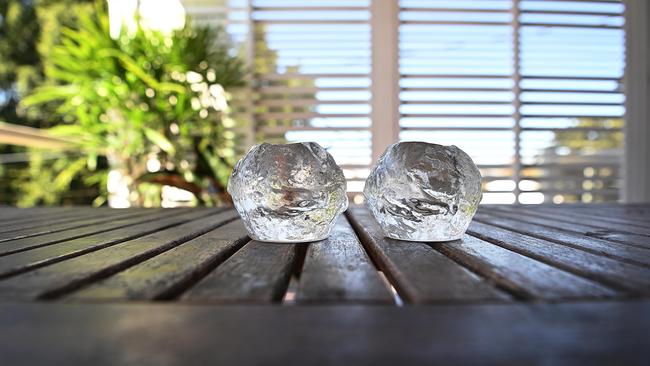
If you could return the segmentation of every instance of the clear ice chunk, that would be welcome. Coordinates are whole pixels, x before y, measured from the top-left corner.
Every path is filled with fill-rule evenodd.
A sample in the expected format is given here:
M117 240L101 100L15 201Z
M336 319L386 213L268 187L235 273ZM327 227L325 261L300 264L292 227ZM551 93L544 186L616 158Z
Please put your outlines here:
M366 204L380 225L385 235L391 238L410 241L446 241L460 239L469 225L482 197L480 172L469 156L456 146L445 146L422 142L401 142L389 146L365 182L364 193Z
M269 242L305 242L323 240L328 236L334 221L348 206L345 178L341 169L327 151L315 142L287 144L263 144L255 146L235 165L228 184L228 191L232 197L236 209L240 215L252 239Z

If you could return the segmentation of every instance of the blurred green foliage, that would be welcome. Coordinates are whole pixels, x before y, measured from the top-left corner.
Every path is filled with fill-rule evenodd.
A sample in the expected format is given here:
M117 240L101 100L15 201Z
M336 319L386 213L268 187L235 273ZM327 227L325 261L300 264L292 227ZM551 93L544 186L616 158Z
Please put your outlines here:
M575 153L581 153L588 154L604 150L622 148L624 143L624 135L622 131L624 124L623 119L617 118L580 118L574 127L581 128L584 130L555 131L555 142L556 146L561 146L570 148ZM613 131L607 130L612 128Z
M123 30L117 39L110 38L108 18L102 1L87 10L77 12L74 26L62 26L57 44L41 52L45 81L20 102L29 115L36 115L46 108L63 121L49 131L75 142L77 151L67 155L64 163L45 164L36 154L24 182L19 184L22 193L21 204L56 203L56 193L65 191L76 177L83 176L83 183L94 184L102 191L94 204L101 204L107 197L106 185L108 169L119 171L124 177L130 191L129 200L132 205L155 205L159 203L161 184L176 186L191 191L201 203L212 205L228 199L224 189L235 158L236 135L226 129L237 124L229 117L225 89L243 86L245 77L244 63L238 58L231 55L228 38L222 30L203 27L194 27L188 22L183 29L164 34L139 27L133 32ZM45 179L54 182L52 190L37 188Z
M74 26L77 14L93 10L91 0L5 0L0 2L0 121L40 128L50 127L63 122L52 110L55 106L45 105L27 111L20 107L19 100L45 81L43 68L44 60L59 39L61 26ZM18 160L8 164L0 164L0 201L11 204L31 205L36 203L55 204L67 203L72 204L87 203L89 197L97 196L97 185L87 185L83 182L87 177L83 170L67 184L58 186L45 178L54 168L63 165L57 160L75 153L56 154L31 152L35 160L33 167L29 167L25 160L26 148L8 145L0 145L0 155ZM28 192L42 191L41 199L32 200ZM37 185L36 181L46 184L41 186ZM36 175L35 171L43 171ZM53 156L59 157L52 161ZM34 181L28 179L33 176Z

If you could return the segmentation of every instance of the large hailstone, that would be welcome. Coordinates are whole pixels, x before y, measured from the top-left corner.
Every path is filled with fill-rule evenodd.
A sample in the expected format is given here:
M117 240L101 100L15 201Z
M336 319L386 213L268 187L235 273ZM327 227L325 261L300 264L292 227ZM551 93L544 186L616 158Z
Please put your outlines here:
M236 164L228 184L228 191L232 196L235 207L239 213L252 239L260 241L275 242L305 242L321 240L327 237L336 218L347 208L346 181L342 171L328 152L315 142L287 144L263 144L255 146Z
M390 146L382 156L366 181L364 191L367 205L380 225L386 236L396 239L412 241L444 241L460 239L468 227L482 197L480 172L469 156L464 152L455 146L445 146L421 142L401 142Z

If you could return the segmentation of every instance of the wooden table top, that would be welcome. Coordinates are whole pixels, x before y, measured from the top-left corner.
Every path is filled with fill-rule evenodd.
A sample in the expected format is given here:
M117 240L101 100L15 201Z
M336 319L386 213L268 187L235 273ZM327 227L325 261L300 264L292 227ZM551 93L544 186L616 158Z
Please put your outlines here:
M603 204L550 206L482 206L463 240L443 243L403 242L385 238L367 209L353 206L338 220L328 240L303 244L273 244L250 241L234 209L186 209L0 208L0 364L72 364L91 360L95 365L122 363L185 364L223 363L228 364L305 364L309 363L346 364L427 364L433 362L464 364L610 363L643 364L650 356L650 205Z

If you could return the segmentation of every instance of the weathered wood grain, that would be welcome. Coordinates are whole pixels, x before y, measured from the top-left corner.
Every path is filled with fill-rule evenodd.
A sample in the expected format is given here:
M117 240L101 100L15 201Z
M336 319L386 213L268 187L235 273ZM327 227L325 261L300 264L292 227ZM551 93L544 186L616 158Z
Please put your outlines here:
M370 254L383 272L397 290L400 296L408 302L416 304L434 302L479 301L507 301L509 296L460 265L433 249L426 243L399 241L384 237L379 226L368 210L364 208L350 208L347 213L352 225Z
M176 296L201 278L231 255L248 241L246 230L241 220L236 220L212 230L163 253L98 282L92 284L67 296L66 299L71 301L84 300L96 301L117 300L125 300L168 299Z
M109 276L172 248L188 240L192 239L236 218L236 212L229 210L218 214L200 218L196 215L195 220L187 221L187 216L176 225L168 228L162 228L146 235L77 257L60 262L0 281L0 298L16 300L41 299L49 299L58 297L82 287L92 282Z
M303 246L308 244L265 243L252 240L180 297L180 301L231 303L265 303L281 301L286 290L293 269L296 262L298 246Z
M73 225L77 224L80 221L90 219L98 219L110 217L120 212L124 213L128 212L145 211L141 209L135 210L99 209L96 212L87 209L72 211L70 216L66 216L63 211L61 216L52 214L52 217L49 217L42 219L25 223L26 222L19 222L4 226L4 228L0 229L0 238L5 239L20 235L21 232L33 232L46 231L50 228L58 226Z
M573 273L602 283L614 288L636 295L650 294L650 269L622 262L552 242L525 235L493 226L473 221L468 230L469 234L551 265Z
M0 304L0 355L4 364L14 366L66 365L142 365L155 364L171 366L202 365L357 365L361 366L410 365L647 365L650 347L650 302L629 301L556 304L484 304L415 306L406 308L382 306L184 306L176 304Z
M31 228L8 231L0 234L0 247L3 242L54 233L73 230L74 229L82 229L86 227L92 227L99 224L108 223L112 221L143 216L150 216L161 210L112 210L100 215L95 215L91 218L75 220L57 224L48 223L42 226ZM78 233L75 230L74 234Z
M154 212L143 217L128 217L115 220L96 226L88 226L69 231L56 232L33 237L28 237L0 243L0 257L15 254L21 252L69 241L80 238L131 226L138 224L150 222L170 217L174 217L188 211L183 209L174 209Z
M309 244L300 277L297 295L297 303L319 303L328 302L347 303L351 302L394 303L393 297L380 278L377 271L369 259L346 218L341 215L333 228L329 238L325 240Z
M646 216L634 214L623 211L614 211L597 207L589 208L591 209L567 207L547 206L544 205L536 209L540 211L550 213L557 215L569 215L573 217L582 218L589 220L605 220L610 223L631 224L637 226L646 227L650 225L650 216Z
M482 210L481 214L497 217L512 219L526 223L544 226L549 228L558 229L583 235L608 240L615 241L624 244L637 246L643 248L650 248L650 238L646 236L635 234L631 234L596 228L595 227L572 223L568 223L560 217L553 219L548 219L520 213L491 210Z
M572 205L564 205L567 207L558 207L558 205L548 206L550 205L542 205L539 210L546 213L562 213L574 217L583 218L587 220L594 220L609 223L615 223L628 224L639 227L644 227L650 224L650 217L647 213L639 212L636 213L628 211L628 209L620 207L600 207L596 206L586 207L575 207Z
M610 204L591 204L579 205L575 204L563 205L557 206L559 205L546 206L556 208L572 210L586 212L606 217L613 215L630 215L630 217L647 220L650 220L650 206L647 204L635 204L627 203L625 204L614 203Z
M564 232L539 225L524 223L514 220L477 214L475 218L478 221L520 233L580 249L599 255L604 255L615 259L634 264L650 267L650 249L644 249L632 246L609 242L601 239L575 234Z
M571 299L598 298L614 297L619 294L615 291L597 283L530 258L469 235L465 235L462 240L431 244L435 249L492 281L497 285L515 294L520 298L528 300L546 300L555 301Z
M0 223L0 233L7 231L11 231L19 229L34 227L43 225L44 222L52 222L57 223L76 219L92 213L99 214L99 211L105 211L108 209L93 209L85 207L87 208L66 208L56 209L52 208L33 214L21 215L16 217L4 219ZM93 210L99 210L96 212Z
M405 302L417 304L445 303L508 302L515 300L550 302L624 298L650 295L650 236L617 230L621 225L626 229L645 230L644 224L649 205L602 205L595 206L577 205L564 208L556 206L520 207L482 206L464 240L444 243L412 243L385 238L373 217L364 208L351 208L348 216L354 229L343 216L327 241L304 244L272 244L247 241L245 230L233 211L224 212L212 209L150 210L116 210L83 208L22 210L18 209L0 209L0 228L4 224L6 232L0 232L0 300L54 299L68 301L179 300L189 303L270 303L283 301L291 279L291 294L295 293L295 304L389 304L394 303L390 288L381 277L385 275Z
M523 214L528 216L549 219L559 219L567 223L574 224L578 224L582 226L587 226L597 230L601 229L612 230L619 232L624 232L641 235L650 236L650 227L643 227L635 225L611 222L606 219L599 219L580 217L568 214L559 215L555 213L551 213L541 210L537 210L532 207L506 207L505 205L499 207L496 211L503 211L511 213Z
M192 211L179 214L170 211L165 213L166 217L155 219L105 232L58 243L6 256L0 258L0 279L21 273L78 256L122 242L159 231L199 217L207 216L210 211Z
M63 208L65 207L57 208L43 207L21 208L14 207L0 206L0 223L3 227L7 223L18 222L22 219L29 217L34 217L38 215L51 212L55 210L61 213L70 210L70 208Z

